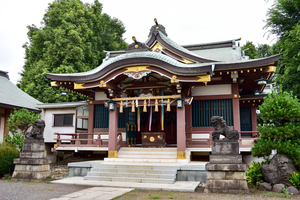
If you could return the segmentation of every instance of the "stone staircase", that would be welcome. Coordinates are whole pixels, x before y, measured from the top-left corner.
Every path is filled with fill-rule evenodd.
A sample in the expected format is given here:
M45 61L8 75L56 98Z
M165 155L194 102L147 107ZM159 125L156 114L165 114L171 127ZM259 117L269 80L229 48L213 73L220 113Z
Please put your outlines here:
M89 173L84 178L84 180L112 181L123 182L151 183L168 184L173 184L176 180L177 170L179 167L174 166L142 165L110 164L103 164L93 167Z
M188 162L188 161L184 159L182 160L178 160L177 157L177 149L175 148L147 148L127 147L123 147L119 150L117 158L105 158L104 161L111 162L115 162L136 163L167 163Z

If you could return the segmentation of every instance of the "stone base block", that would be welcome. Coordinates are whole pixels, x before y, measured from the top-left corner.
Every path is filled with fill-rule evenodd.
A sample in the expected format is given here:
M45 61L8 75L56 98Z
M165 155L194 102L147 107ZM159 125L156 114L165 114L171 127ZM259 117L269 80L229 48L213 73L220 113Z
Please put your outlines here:
M45 158L47 157L47 153L45 151L39 152L34 152L30 151L32 152L21 152L20 155L21 158Z
M40 165L51 164L51 159L34 158L33 158L18 158L14 159L14 164L29 165Z
M208 171L207 174L207 180L246 180L246 176L245 172L238 172L222 171Z
M50 165L15 165L15 171L28 171L32 172L37 171L37 172L42 171L46 171L50 170Z
M49 177L51 177L51 172L49 171L36 172L35 170L35 172L25 171L17 171L15 170L12 177L13 179L24 180L43 180Z
M217 155L239 155L239 143L236 141L229 141L231 142L224 140L226 141L222 141L212 142L212 155L216 154Z
M210 163L221 164L233 164L242 163L242 155L210 155L209 157Z
M221 176L211 175L210 175L212 179L207 179L207 181L205 187L205 192L208 193L218 192L219 193L227 193L236 194L242 192L249 192L247 183L245 177L241 177L244 175L240 174L241 175L231 176L235 178L237 179L234 179L230 179L230 175L229 177L226 177L226 173L224 179L221 179L222 178ZM221 178L219 179L213 179L214 177L219 178ZM238 179L236 178L245 178L243 179ZM228 179L226 180L225 180L226 178Z
M25 152L30 151L28 152L35 151L39 151L44 152L45 150L45 145L44 140L27 139L26 139L23 144L22 152Z
M233 171L231 172L241 171L245 172L247 168L247 165L245 164L215 164L207 163L205 167L207 171Z

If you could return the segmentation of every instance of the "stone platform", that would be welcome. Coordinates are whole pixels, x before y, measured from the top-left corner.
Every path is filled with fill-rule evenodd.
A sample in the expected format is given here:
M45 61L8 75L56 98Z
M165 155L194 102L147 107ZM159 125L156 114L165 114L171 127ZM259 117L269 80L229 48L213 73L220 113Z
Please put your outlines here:
M236 141L230 142L232 141L220 141L212 143L212 155L210 155L210 163L206 164L207 175L207 179L205 188L204 193L224 193L237 194L241 192L249 192L245 173L248 165L242 163L242 155L239 155L239 143Z
M12 177L13 179L24 180L42 180L51 177L50 167L51 159L47 159L47 154L45 151L45 144L43 139L26 139L23 144L23 148L21 153L20 154L20 158L14 159L15 169Z

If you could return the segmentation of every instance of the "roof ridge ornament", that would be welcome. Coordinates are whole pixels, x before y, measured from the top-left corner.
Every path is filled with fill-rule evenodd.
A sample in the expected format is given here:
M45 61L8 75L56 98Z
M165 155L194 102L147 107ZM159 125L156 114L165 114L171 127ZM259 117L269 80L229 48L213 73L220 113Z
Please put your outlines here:
M154 18L155 25L152 26L149 33L148 37L152 37L151 36L154 32L159 31L165 35L166 36L168 36L165 30L165 27L163 25L159 24L158 23L156 18Z
M148 51L149 49L149 47L144 43L138 42L135 36L132 36L132 38L134 42L132 44L128 45L127 49L125 51Z

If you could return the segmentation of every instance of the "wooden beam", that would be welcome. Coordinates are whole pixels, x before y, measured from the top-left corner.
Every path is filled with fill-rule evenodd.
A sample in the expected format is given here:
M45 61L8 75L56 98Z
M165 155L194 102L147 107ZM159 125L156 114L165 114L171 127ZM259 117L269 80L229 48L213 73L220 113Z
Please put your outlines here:
M110 100L117 101L127 101L125 100L129 101L132 100L130 101L135 100L147 100L151 99L149 100L156 99L174 99L181 98L181 95L171 95L167 96L158 96L142 97L136 97L120 98L115 98Z

